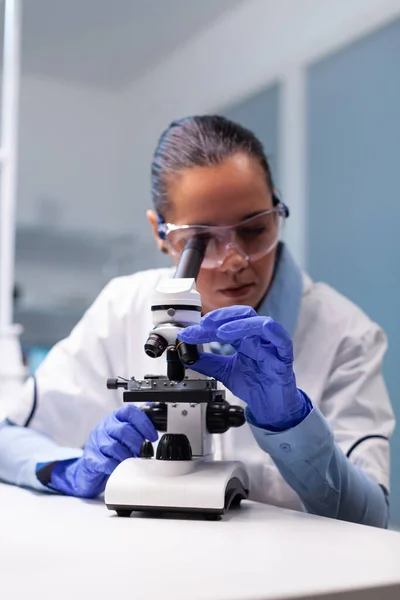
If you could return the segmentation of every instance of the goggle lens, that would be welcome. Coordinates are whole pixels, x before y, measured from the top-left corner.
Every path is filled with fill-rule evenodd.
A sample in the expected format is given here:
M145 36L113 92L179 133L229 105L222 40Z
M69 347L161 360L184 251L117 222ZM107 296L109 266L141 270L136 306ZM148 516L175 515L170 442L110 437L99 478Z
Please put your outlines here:
M189 239L194 236L201 236L207 240L207 248L201 268L216 268L223 263L228 252L233 247L250 261L258 260L273 250L278 242L285 215L280 207L276 208L254 216L234 226L177 226L165 224L165 238L171 254L180 255Z

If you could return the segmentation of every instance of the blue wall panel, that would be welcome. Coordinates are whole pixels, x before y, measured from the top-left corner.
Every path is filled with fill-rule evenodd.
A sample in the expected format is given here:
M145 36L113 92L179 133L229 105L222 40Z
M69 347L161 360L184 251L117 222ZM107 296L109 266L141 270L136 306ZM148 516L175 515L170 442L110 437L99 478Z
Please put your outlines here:
M375 320L383 326L389 336L389 350L383 368L396 414L400 417L400 198L399 184L400 164L400 22L396 22L316 64L309 70L308 85L308 183L309 217L308 261L312 277L328 282L355 301ZM396 432L392 445L392 522L400 526L400 435Z
M249 97L237 104L219 111L223 115L239 123L253 131L263 144L267 156L269 160L274 178L277 180L278 166L278 138L280 90L279 85L273 85Z

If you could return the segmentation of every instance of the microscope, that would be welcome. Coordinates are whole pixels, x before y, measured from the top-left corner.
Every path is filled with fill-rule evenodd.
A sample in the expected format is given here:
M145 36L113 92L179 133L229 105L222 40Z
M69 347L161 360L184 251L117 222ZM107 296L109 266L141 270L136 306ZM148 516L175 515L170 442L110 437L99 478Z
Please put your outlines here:
M240 427L245 421L242 407L230 405L225 399L225 390L219 389L217 380L197 374L189 368L198 358L199 347L181 342L177 337L179 331L188 326L199 323L201 318L201 298L196 288L196 281L206 249L206 239L194 236L188 240L182 253L173 278L164 280L157 287L152 299L153 328L144 347L146 354L153 358L166 357L166 376L146 375L143 380L115 378L107 381L108 389L123 388L123 402L141 403L141 408L161 434L155 453L151 442L143 442L140 457L127 459L118 465L108 480L105 491L105 502L108 509L116 512L118 516L127 517L134 511L158 513L198 513L209 519L219 519L229 509L240 505L241 500L249 496L249 476L242 462L212 460L212 434L223 434L231 427Z

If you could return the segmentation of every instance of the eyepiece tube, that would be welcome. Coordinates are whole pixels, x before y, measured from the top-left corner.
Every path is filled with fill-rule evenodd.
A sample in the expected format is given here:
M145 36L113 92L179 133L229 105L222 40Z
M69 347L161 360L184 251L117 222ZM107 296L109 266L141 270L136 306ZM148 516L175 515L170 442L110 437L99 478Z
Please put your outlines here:
M192 278L197 279L204 256L206 251L207 241L204 237L194 236L187 241L182 253L173 278Z

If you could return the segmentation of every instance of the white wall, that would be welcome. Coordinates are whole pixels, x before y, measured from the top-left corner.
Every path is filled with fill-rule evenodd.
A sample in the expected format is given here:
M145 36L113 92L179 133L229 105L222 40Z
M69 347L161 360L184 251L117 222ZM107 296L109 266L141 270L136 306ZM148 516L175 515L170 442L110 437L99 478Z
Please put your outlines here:
M304 218L305 188L303 163L301 158L305 135L301 126L304 107L303 65L380 26L400 14L399 0L279 0L247 0L171 55L124 93L118 94L48 79L23 77L21 88L20 159L18 185L18 219L20 223L34 225L43 221L56 222L63 228L106 233L128 233L134 230L145 236L148 232L144 212L150 205L150 160L160 132L174 118L197 112L206 112L225 107L278 79L284 83L281 135L281 187L292 213L287 231L289 242L295 247L297 256L304 256L305 225Z
M381 26L400 14L400 3L396 0L279 0L248 0L232 10L133 84L127 92L118 94L48 79L23 77L21 87L20 157L18 184L18 220L20 224L37 226L43 222L69 230L102 234L133 234L143 251L132 258L132 270L162 263L150 238L144 210L151 205L150 188L150 161L159 133L173 119L187 114L213 111L231 104L276 80L281 80L283 85L280 151L280 186L292 212L285 235L300 263L304 264L306 232L305 211L306 193L305 189L304 66L323 55ZM72 285L83 275L69 276ZM92 289L98 285L96 281L86 283ZM38 286L35 297L44 290ZM26 263L25 274L32 267ZM65 295L62 287L58 295Z
M104 265L113 255L114 238L127 231L130 226L124 218L124 203L128 202L128 193L122 198L120 191L120 154L123 146L121 138L123 131L119 120L121 97L113 93L53 80L24 76L21 81L17 202L17 217L16 280L22 286L24 306L47 307L71 303L83 307L92 301L109 277L119 274L116 269L104 270Z
M18 188L18 222L27 225L37 225L43 222L56 225L65 229L105 231L116 230L119 221L116 199L116 192L119 180L119 162L118 151L120 147L118 118L120 97L109 93L61 83L53 80L23 77L21 83Z
M135 170L125 172L126 153L132 154L130 122L134 111L121 94L43 78L23 76L21 81L17 199L17 216L18 236L30 240L32 253L26 244L17 243L16 277L24 292L24 304L31 306L54 306L67 302L84 305L91 302L109 278L162 262L145 221L135 218L134 204L139 203L144 214L144 203L141 195L135 195ZM47 231L60 231L60 245L55 235L47 235ZM141 147L139 142L132 155L141 157ZM148 179L139 171L142 178L148 186ZM34 235L39 230L43 230L43 236ZM76 245L82 249L81 253L74 251Z
M134 216L141 223L144 207L150 203L149 186L149 167L151 155L161 130L174 118L194 113L214 111L244 97L276 80L283 81L283 102L281 120L281 187L292 214L287 231L287 239L304 264L306 231L305 215L305 179L303 163L305 143L304 112L304 65L364 35L388 22L400 14L399 0L284 0L248 0L199 35L134 84L125 96L124 118L126 123L124 159L122 176L124 181L135 181L135 196Z

